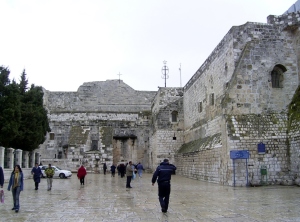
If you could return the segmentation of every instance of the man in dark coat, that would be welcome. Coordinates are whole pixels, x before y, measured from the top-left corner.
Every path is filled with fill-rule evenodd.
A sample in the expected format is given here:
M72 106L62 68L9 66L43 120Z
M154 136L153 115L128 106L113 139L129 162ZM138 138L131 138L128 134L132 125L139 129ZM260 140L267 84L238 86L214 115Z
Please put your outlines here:
M169 204L169 200L171 189L171 185L170 181L171 179L171 175L175 173L176 168L174 165L170 164L168 159L164 159L164 161L157 168L153 175L152 179L152 183L153 187L157 179L158 187L158 194L162 212L166 213L168 209Z
M3 188L4 180L4 175L2 167L0 165L0 188Z
M115 177L115 173L116 167L114 164L112 164L111 169L111 177Z
M106 174L107 166L105 162L103 165L103 170L105 176Z
M35 167L33 167L31 172L33 175L33 179L35 183L35 190L38 190L39 182L40 184L40 179L42 175L41 169L40 168L38 164L39 163L35 163Z
M126 173L127 179L126 184L126 188L132 188L130 184L132 179L134 168L132 162L133 161L129 161L129 162L126 167Z
M124 164L125 163L121 163L119 166L119 167L121 178L123 178L125 174L126 168Z

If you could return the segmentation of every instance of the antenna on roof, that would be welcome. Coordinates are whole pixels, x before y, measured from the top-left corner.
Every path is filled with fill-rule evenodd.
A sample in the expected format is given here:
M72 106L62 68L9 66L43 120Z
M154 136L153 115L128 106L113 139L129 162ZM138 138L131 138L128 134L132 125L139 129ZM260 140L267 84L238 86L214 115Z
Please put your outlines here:
M162 70L162 78L165 79L165 88L166 86L166 79L168 79L169 78L168 73L169 73L169 69L166 65L167 61L163 61L164 65L164 67L163 65L161 72Z
M180 65L179 69L180 75L180 87L182 87L181 76L181 62Z

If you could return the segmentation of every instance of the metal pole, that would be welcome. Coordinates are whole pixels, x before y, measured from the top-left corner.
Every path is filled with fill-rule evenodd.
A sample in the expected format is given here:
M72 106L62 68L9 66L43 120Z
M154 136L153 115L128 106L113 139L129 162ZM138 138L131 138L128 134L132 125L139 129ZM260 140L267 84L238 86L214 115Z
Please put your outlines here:
M166 64L164 67L164 74L165 84L165 88L166 86Z
M246 172L247 182L246 186L248 187L249 186L248 179L248 167L247 158L246 161Z
M180 64L180 69L179 67L180 75L180 87L182 87L181 76L181 62Z
M234 180L234 188L235 186L235 162L233 158L233 166Z
M162 70L161 70L163 75L162 76L163 79L165 79L165 88L166 86L166 78L167 80L169 76L168 75L169 70L167 66L166 65L167 61L163 61L164 65L162 68Z

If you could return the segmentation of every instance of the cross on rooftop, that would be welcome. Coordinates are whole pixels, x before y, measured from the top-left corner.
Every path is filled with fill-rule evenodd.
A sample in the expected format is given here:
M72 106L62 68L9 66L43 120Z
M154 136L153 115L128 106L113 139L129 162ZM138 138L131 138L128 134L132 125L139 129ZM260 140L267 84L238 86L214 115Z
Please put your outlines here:
M119 75L119 84L120 82L120 75L121 75L123 74L120 74L120 71L119 74L116 75Z

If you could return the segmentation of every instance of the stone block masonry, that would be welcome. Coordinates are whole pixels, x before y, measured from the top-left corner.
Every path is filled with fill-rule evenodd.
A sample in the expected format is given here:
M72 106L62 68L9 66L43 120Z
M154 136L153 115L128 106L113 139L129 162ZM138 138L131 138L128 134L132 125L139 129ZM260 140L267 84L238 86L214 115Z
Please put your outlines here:
M176 162L180 167L179 173L190 177L218 181L222 184L232 185L232 162L229 157L230 150L249 150L250 154L249 165L249 178L253 181L261 180L260 169L266 166L268 183L272 184L283 183L287 180L294 180L290 172L292 167L295 175L299 175L299 169L295 163L299 158L295 156L299 149L298 145L299 130L289 130L289 119L288 108L299 84L299 69L298 65L299 57L299 15L294 13L274 18L275 22L267 24L249 22L243 25L232 27L208 58L184 87L183 105L184 111L184 143L175 156ZM220 161L216 160L211 150L215 149L217 145L210 145L208 149L203 148L204 144L211 139L220 133L220 150L219 154ZM237 184L246 185L245 163L241 162L237 166ZM185 159L188 155L197 157L201 160L194 165L200 167L198 174L192 176L190 172L191 162L186 163ZM266 144L266 153L259 155L257 151L257 145L260 141ZM207 170L207 165L214 169L220 165L221 171L214 171L215 179L211 179L212 172ZM279 68L281 74L276 86L274 76ZM292 124L299 125L299 119L294 119Z
M149 111L151 107L151 103L154 97L156 92L146 91L137 91L126 85L123 81L115 80L109 80L105 81L93 82L85 83L79 87L78 92L51 92L44 89L44 103L50 113L57 113L92 112L132 112Z
M248 179L253 184L259 184L263 181L269 184L292 184L299 176L299 149L300 144L299 127L300 123L299 112L299 90L300 76L299 72L300 54L300 13L296 12L285 15L268 17L268 24L251 22L232 27L184 87L162 87L156 92L134 90L122 81L116 80L84 83L76 92L50 92L44 89L44 103L49 113L50 125L56 136L53 142L49 143L49 138L39 149L48 147L44 144L51 144L51 150L61 150L59 139L69 142L71 127L85 127L90 129L85 145L98 144L104 157L118 161L121 157L135 161L142 161L153 171L165 157L178 167L177 173L191 178L233 186L233 163L230 157L230 150L248 150L250 154L248 166L244 160L236 160L236 186L245 186L247 178L246 168L248 168ZM266 152L259 154L257 146L261 142L265 144ZM263 176L260 169L265 169L267 173Z

